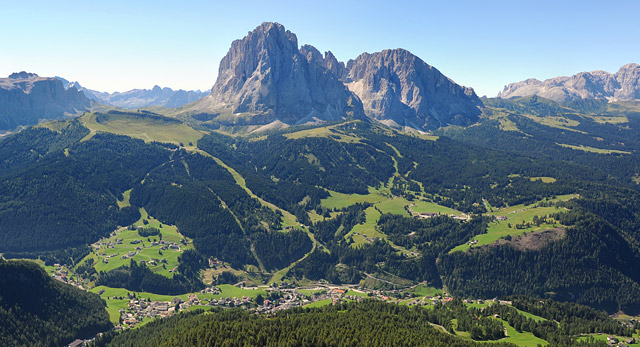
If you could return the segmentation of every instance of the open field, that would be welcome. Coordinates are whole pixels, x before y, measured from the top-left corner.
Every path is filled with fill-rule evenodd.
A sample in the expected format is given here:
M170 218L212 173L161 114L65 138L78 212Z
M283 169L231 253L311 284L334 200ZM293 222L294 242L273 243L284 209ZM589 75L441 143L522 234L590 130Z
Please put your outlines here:
M303 306L307 308L320 307L330 305L332 304L332 299L324 299L326 300L321 300L310 303L306 305Z
M604 149L586 146L582 145L578 146L566 144L556 143L558 145L567 148L589 152L601 154L631 154L631 152L625 151L616 150L608 149Z
M529 179L532 181L540 181L544 183L552 183L556 182L556 179L552 177L530 177Z
M309 296L313 295L326 293L328 291L325 289L296 289L296 293L297 292L301 294Z
M375 189L370 187L369 190L370 193L366 195L356 194L347 194L331 191L330 192L331 196L327 198L322 200L321 205L324 207L334 209L339 209L347 207L357 203L377 203L384 200L389 198L379 195Z
M537 322L543 321L548 320L544 318L530 313L525 311L520 310L516 308L515 308L518 312L524 316L533 320Z
M102 239L93 244L93 251L83 261L90 258L94 259L94 267L97 272L109 271L124 265L128 266L132 259L138 261L144 260L151 271L169 277L173 277L173 269L178 266L178 258L184 250L193 249L192 241L180 234L175 226L162 224L154 218L149 216L143 208L140 209L141 217L133 226L150 227L159 229L162 237L157 236L143 237L138 234L138 230L130 230L122 228L112 233L109 238ZM155 258L155 264L150 262ZM181 241L186 240L186 245ZM143 221L147 221L146 226ZM161 244L163 240L165 244Z
M629 122L629 120L627 116L622 115L624 116L593 116L589 118L592 118L596 123L605 124L624 124Z
M186 146L194 146L198 139L202 137L203 133L177 121L165 121L160 118L154 118L146 117L142 114L139 116L132 112L131 114L99 114L100 120L98 122L98 115L94 113L88 113L80 118L81 122L91 131L89 138L97 132L108 132L132 137L141 139L147 142L155 141L172 143L177 144L181 143Z
M287 138L291 139L295 139L317 137L330 137L340 142L353 143L360 143L360 138L349 135L344 134L334 130L337 126L326 126L328 127L323 127L311 129L290 133L283 135ZM349 123L344 123L339 126L343 126Z
M432 296L442 295L444 290L433 287L426 286L422 284L419 284L410 291L410 292L422 297L427 296Z
M552 229L560 225L556 223L542 224L538 226L533 225L527 228L517 229L515 225L523 222L528 223L532 223L534 216L542 217L547 215L564 211L565 210L554 206L548 207L542 207L538 203L528 206L522 205L518 205L496 210L486 214L488 215L506 217L506 220L499 220L489 223L486 234L477 235L474 239L478 241L473 247L490 244L505 236L517 236L525 232L534 232ZM546 202L565 201L577 195L565 195L552 199L546 200ZM450 252L465 251L472 247L466 243L453 248Z
M503 324L506 328L508 337L507 337L499 341L509 342L521 347L535 347L539 345L543 346L548 344L546 341L535 336L530 332L518 332L510 325L506 321L499 319Z

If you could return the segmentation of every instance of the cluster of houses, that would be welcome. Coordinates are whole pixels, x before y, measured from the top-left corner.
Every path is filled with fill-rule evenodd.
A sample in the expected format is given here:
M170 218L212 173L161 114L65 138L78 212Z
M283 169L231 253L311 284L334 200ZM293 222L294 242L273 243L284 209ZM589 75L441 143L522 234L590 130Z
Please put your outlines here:
M174 297L172 301L154 301L142 299L138 299L134 294L129 295L129 302L126 309L119 309L122 324L115 328L122 329L128 327L133 328L145 318L161 318L169 316L177 312L188 309L193 306L208 306L239 307L246 306L247 308L253 303L253 298L245 296L241 298L233 297L222 297L218 299L201 299L195 294L188 295L186 302L178 297ZM212 286L201 291L202 294L207 294L218 295L221 293L219 288ZM117 296L112 299L120 299Z
M54 271L51 275L52 278L59 281L76 287L80 289L85 289L83 285L83 280L79 275L70 276L67 268L58 264L54 264Z
M629 338L624 341L624 343L614 336L608 336L607 339L607 343L611 346L624 347L628 347L628 345L637 343L638 339L633 338Z

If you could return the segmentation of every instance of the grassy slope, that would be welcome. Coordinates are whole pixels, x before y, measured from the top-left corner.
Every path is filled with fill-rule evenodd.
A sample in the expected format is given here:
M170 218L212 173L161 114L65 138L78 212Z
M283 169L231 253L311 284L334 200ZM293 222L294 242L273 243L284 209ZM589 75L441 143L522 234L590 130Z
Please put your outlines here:
M581 145L580 146L558 143L556 144L558 145L567 148L589 152L603 154L631 154L631 152L625 151L616 150L608 149L604 149L592 147Z
M148 142L154 141L188 145L190 143L195 144L204 134L184 124L147 118L137 117L133 114L122 115L120 114L111 114L105 115L109 119L105 122L97 123L95 113L88 113L80 118L81 122L91 131L87 138L89 138L97 132L108 132L138 138Z
M505 236L516 236L526 232L532 232L548 230L558 226L558 224L544 224L523 229L516 229L515 224L524 222L532 222L534 215L541 217L550 214L564 211L556 207L540 207L538 203L528 206L522 205L518 205L492 211L486 214L488 215L508 217L506 221L497 221L489 223L487 233L475 236L475 238L478 242L474 247L490 244ZM547 201L565 201L576 196L574 195L559 196L554 199L550 199ZM450 252L463 251L468 250L471 246L467 244L457 246ZM510 229L508 224L512 224Z
M177 250L169 249L164 250L160 256L161 245L152 246L147 237L141 237L136 230L129 230L122 228L116 231L108 238L102 239L95 244L100 245L100 249L95 249L84 259L93 258L95 262L94 266L97 272L104 271L108 271L124 265L128 266L133 258L136 261L144 260L151 271L171 278L174 274L170 271L178 266L178 258L184 250L193 249L193 243L187 238L189 244L185 246L179 242L186 238L178 232L176 227L171 225L162 224L154 218L149 216L143 208L140 210L142 217L133 225L138 226L154 227L160 229L164 241L177 243L181 247ZM124 239L121 245L116 244L111 248L106 248L103 244L107 242L114 242L118 239ZM164 259L167 261L164 268L160 262L154 266L148 263L152 259ZM142 248L136 255L130 258L122 259L122 256L130 252L136 252L136 247ZM152 240L160 240L158 236L152 236L148 238ZM135 240L143 241L137 244L130 244ZM103 259L109 257L108 263L104 263ZM142 220L148 220L148 225L143 224Z

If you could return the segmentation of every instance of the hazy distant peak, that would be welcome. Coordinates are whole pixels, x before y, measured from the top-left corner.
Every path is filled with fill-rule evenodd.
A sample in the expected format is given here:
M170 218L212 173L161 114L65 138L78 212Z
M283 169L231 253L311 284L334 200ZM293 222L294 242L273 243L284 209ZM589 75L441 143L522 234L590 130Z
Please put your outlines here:
M536 95L559 102L573 101L583 99L631 100L640 100L640 65L632 62L621 67L618 72L614 74L601 70L578 73L572 76L566 76L551 78L544 81L529 79L505 86L504 90L497 97L506 99L516 97L522 97Z
M14 79L22 79L35 78L39 77L37 74L33 73L29 73L25 71L22 71L17 73L13 73L7 78Z

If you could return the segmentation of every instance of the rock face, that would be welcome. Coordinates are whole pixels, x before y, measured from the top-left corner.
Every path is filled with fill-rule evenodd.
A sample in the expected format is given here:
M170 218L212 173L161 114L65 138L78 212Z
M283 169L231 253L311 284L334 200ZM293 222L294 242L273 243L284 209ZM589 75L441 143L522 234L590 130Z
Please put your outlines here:
M263 23L241 40L234 41L229 51L220 63L218 77L209 95L195 106L191 111L221 114L217 121L235 124L267 124L277 120L288 124L295 124L352 118L365 118L361 102L345 86L340 80L339 75L344 67L329 52L324 57L314 47L307 45L298 48L297 36L277 23Z
M541 81L534 79L528 79L524 81L507 85L497 96L505 99L517 97L536 95L559 102L575 101L581 99L634 100L640 99L640 65L632 63L623 66L617 73L613 74L603 71L582 72L569 77L558 77Z
M0 78L0 130L10 130L20 126L37 124L39 120L48 119L61 119L67 114L73 114L88 109L92 102L75 88L65 89L62 82L54 78L45 78L31 73L21 72L12 74L7 78Z
M393 49L371 54L364 53L355 59L348 62L344 78L350 90L362 100L366 114L390 126L423 129L432 129L451 124L458 125L467 125L476 121L481 112L482 103L471 88L459 86L436 69L404 49Z
M171 108L179 107L198 100L209 94L207 92L197 91L173 90L170 88L162 88L156 85L151 89L135 89L124 92L117 92L111 93L101 92L82 87L78 82L71 82L61 77L55 77L61 81L66 89L74 87L78 90L84 93L87 98L103 104L125 108L137 108L149 106L159 106Z

